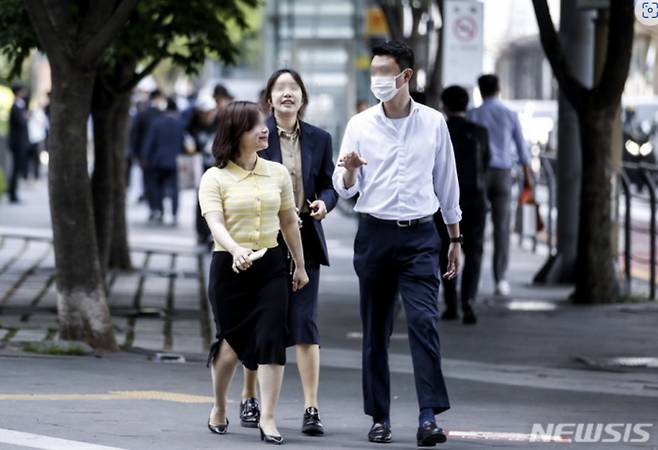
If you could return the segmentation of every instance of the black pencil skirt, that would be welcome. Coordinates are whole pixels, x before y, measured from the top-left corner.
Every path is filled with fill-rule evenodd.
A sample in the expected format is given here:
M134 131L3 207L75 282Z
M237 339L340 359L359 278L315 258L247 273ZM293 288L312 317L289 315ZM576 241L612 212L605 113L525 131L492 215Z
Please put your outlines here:
M224 251L213 253L209 277L208 298L212 308L217 331L216 340L209 352L208 365L214 360L224 339L231 346L244 366L251 370L256 370L259 365L273 364L284 365L286 361L287 313L289 290L285 261L280 247L268 249L263 258L254 262L251 268L237 274L231 269L233 259L230 253Z

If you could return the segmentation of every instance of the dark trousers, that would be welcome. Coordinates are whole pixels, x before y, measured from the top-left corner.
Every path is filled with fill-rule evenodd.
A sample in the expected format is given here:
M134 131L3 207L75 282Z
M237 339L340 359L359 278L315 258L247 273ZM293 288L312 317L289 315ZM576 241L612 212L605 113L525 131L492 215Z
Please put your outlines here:
M161 169L157 168L150 171L149 178L150 185L149 192L149 204L152 212L155 211L162 213L164 212L164 197L170 197L172 204L172 215L176 218L178 207L178 196L179 192L178 188L177 173L177 169Z
M486 176L487 186L487 195L491 208L491 214L493 226L494 242L493 262L494 278L497 283L505 279L508 263L509 255L511 204L511 194L512 178L510 169L501 169L489 168Z
M20 148L11 148L12 160L12 170L9 178L8 193L10 201L18 201L17 193L19 180L25 174L26 154L26 149Z
M24 165L23 166L24 173L23 175L26 180L31 173L35 179L39 179L40 173L40 161L39 157L40 149L38 143L33 143L28 147Z
M464 237L463 249L464 264L461 276L461 304L463 309L468 307L471 301L476 301L480 277L486 217L486 206L484 201L461 204L462 214L462 220L460 224L460 230ZM447 228L440 214L435 214L435 221L441 240L440 267L442 274L447 271L448 262L449 236ZM457 278L450 280L443 279L443 291L446 308L453 311L457 310Z
M439 251L440 241L435 225L431 222L407 228L372 222L367 217L361 217L354 247L354 265L360 283L360 308L363 330L363 379L364 411L376 421L388 416L390 408L390 377L388 363L388 348L394 320L394 305L398 290L405 309L418 403L421 408L432 408L437 414L450 408L445 382L441 368L440 343L437 329L438 311L437 297L439 288Z

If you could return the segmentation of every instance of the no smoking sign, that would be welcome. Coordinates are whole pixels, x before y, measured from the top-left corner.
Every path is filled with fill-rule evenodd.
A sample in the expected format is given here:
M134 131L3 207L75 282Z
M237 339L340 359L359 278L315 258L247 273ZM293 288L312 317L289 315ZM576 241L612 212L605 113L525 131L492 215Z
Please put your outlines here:
M462 41L467 42L471 41L477 36L478 32L478 27L476 21L470 16L464 16L456 17L453 23L453 32L456 38Z

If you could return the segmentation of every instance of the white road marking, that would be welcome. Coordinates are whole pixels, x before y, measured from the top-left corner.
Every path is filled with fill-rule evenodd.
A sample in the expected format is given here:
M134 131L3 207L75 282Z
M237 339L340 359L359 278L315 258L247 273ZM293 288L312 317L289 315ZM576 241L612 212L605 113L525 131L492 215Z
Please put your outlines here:
M84 442L58 438L30 433L4 429L0 428L0 443L2 443L39 449L54 450L127 450L122 448L100 445Z
M572 443L572 439L551 435L534 435L522 433L506 432L463 431L458 431L449 431L447 435L451 438L470 440L506 441L509 442L539 442L568 443Z

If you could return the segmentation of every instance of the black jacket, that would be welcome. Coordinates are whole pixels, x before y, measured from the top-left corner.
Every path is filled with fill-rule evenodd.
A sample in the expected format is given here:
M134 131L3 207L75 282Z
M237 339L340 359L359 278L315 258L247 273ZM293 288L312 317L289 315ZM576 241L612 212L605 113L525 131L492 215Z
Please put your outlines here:
M449 117L447 123L451 140L453 145L460 189L460 205L477 203L485 201L486 195L486 184L485 177L491 156L488 141L488 134L487 129L462 117Z
M305 197L312 202L317 199L324 201L329 212L336 206L338 196L333 188L332 177L334 167L331 137L326 131L300 120L300 142ZM270 117L267 121L269 132L269 147L260 154L263 158L280 163L282 162L281 151L277 127L274 117ZM314 229L323 253L323 260L319 262L324 265L329 265L328 251L322 225L320 221L313 220Z
M30 145L28 133L28 111L24 101L21 107L15 102L11 107L9 120L8 145L12 152L26 152Z

